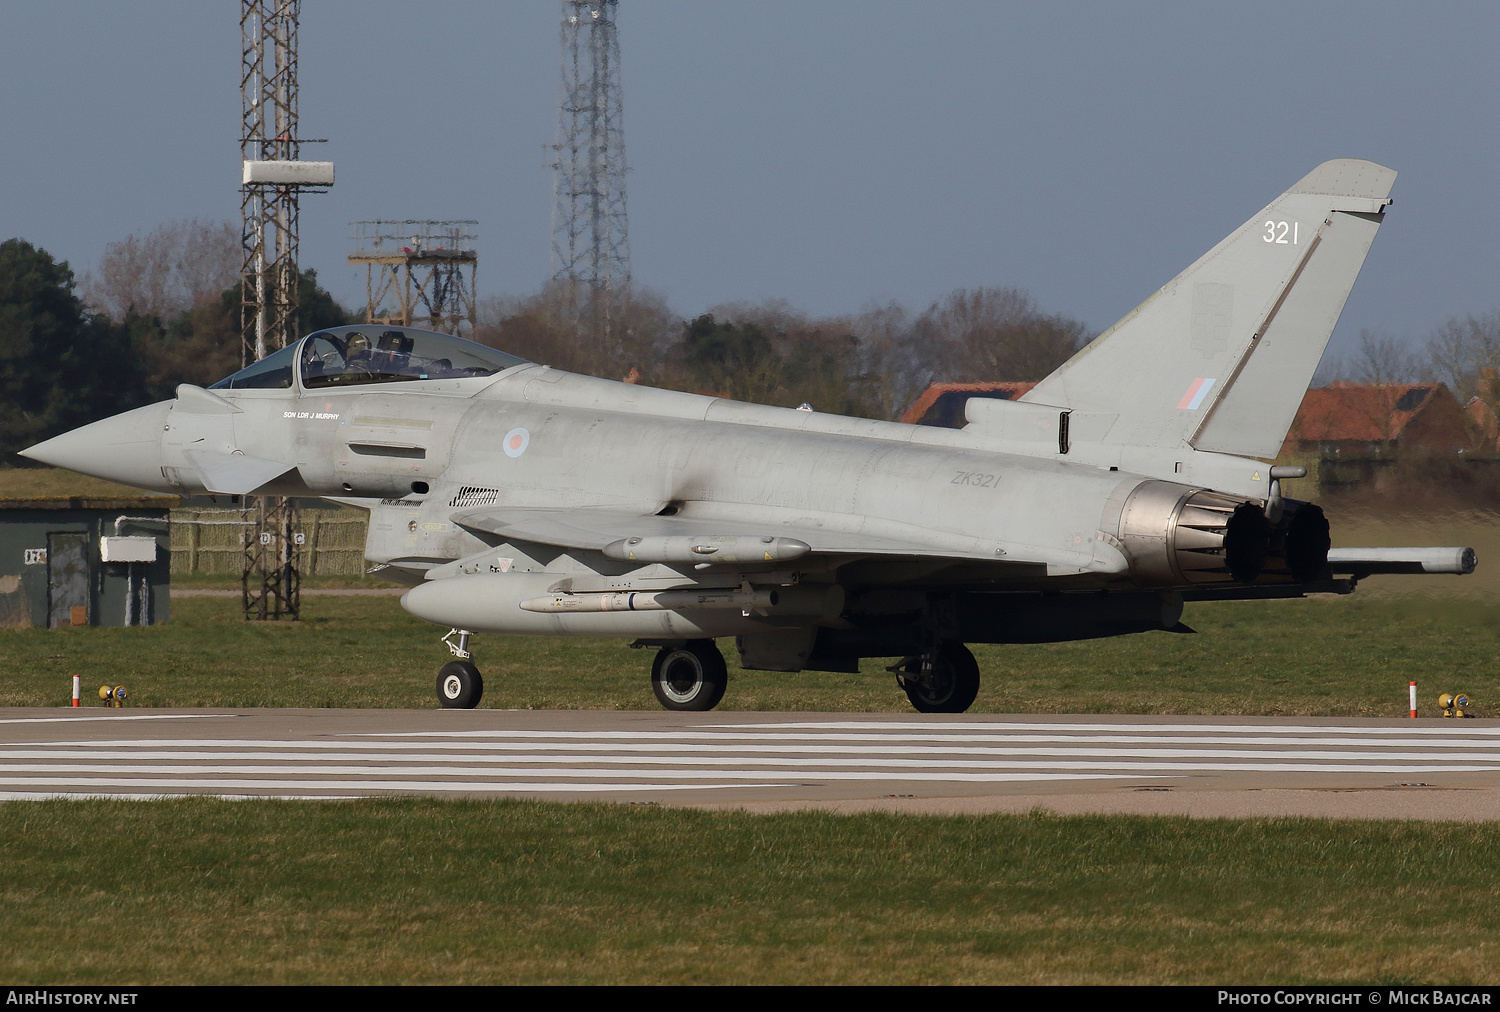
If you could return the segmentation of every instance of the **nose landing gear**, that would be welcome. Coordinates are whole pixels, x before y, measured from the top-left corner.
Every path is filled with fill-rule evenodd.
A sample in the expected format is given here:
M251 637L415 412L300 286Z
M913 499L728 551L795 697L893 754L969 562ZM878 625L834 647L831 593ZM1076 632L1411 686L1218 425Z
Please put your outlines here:
M483 681L479 671L472 661L472 654L468 649L469 631L454 628L441 639L456 659L441 667L437 677L436 688L439 703L444 708L456 708L469 709L477 706L483 694ZM457 636L457 643L453 642L453 636Z

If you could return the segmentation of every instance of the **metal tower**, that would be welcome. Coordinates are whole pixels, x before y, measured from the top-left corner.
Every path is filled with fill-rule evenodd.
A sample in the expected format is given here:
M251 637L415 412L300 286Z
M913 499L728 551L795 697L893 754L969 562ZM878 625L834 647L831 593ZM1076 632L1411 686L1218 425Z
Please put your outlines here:
M353 222L355 250L348 255L348 263L367 266L367 322L422 326L457 335L465 322L472 330L476 317L474 278L477 261L475 220L374 220ZM382 306L389 294L395 296L397 307Z
M626 173L619 43L616 25L617 0L562 0L562 83L557 140L555 144L552 264L554 280L572 283L576 301L586 297L598 304L601 292L626 290L630 282L630 259L626 209Z
M246 518L250 523L245 527L242 575L242 602L245 619L253 621L297 620L300 615L300 568L304 536L299 508L293 498L274 496L245 496L244 501Z
M296 139L297 119L296 41L300 0L242 0L242 118L241 141L244 174L242 180L242 366L256 361L293 338L297 305L296 278L298 214L298 188L252 181L251 165L298 160L299 144Z
M241 331L244 366L292 343L297 336L298 200L302 189L320 189L333 185L333 163L299 161L301 139L298 135L297 34L301 0L242 0L242 124L241 128L243 253ZM242 577L244 614L247 619L297 618L300 610L300 524L295 501L283 498L246 497L245 505L253 526L247 529Z

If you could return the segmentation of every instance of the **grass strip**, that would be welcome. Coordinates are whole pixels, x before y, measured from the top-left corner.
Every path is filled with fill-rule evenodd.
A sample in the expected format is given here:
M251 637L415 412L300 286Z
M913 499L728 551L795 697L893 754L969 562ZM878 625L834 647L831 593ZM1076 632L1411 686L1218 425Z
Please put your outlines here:
M769 816L634 806L386 798L337 803L187 799L152 802L90 801L14 802L0 805L0 977L29 984L772 983L878 984L883 983L1495 983L1493 897L1500 884L1500 826L1491 824L1022 816L942 817L800 813Z
M1158 632L1076 643L975 647L984 681L973 712L1186 714L1400 717L1407 714L1407 682L1418 680L1424 714L1437 716L1434 701L1441 691L1469 693L1482 717L1500 700L1500 673L1492 663L1500 648L1500 607L1490 602L1409 598L1356 598L1190 605L1184 617L1198 635ZM74 673L81 675L87 702L101 684L128 686L133 707L433 707L436 669L448 659L437 628L408 616L391 597L305 597L301 622L246 623L236 598L188 597L174 600L172 622L152 628L0 629L0 706L65 705ZM655 709L648 682L651 651L630 651L621 640L479 636L474 643L487 688L482 706L510 708ZM863 674L750 672L738 669L732 641L721 641L732 671L722 710L909 712L908 702L880 660L865 660Z

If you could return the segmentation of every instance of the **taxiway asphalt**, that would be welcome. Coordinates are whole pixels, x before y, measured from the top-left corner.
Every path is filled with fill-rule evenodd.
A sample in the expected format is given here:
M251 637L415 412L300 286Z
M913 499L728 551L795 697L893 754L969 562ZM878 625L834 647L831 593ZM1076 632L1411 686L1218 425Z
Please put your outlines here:
M960 813L1033 810L1220 816L1296 815L1476 820L1500 819L1500 721L1089 716L728 713L695 714L624 711L432 711L315 709L115 710L91 708L0 709L0 800L111 795L138 798L185 794L314 798L404 795L594 800L772 811L808 808Z

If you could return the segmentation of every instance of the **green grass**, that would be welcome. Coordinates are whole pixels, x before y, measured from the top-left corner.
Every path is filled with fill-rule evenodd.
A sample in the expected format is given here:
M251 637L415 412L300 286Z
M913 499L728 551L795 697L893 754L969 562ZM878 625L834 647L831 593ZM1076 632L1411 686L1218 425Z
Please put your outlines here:
M113 498L163 494L159 492L150 492L59 468L45 467L0 467L0 498L59 498L80 497Z
M8 803L0 807L1 978L26 984L777 983L1494 983L1497 979L1492 897L1500 886L1500 825L1486 824L1026 816L928 817L802 813L770 816L626 806L386 799L336 803L187 799L148 803L108 801Z
M1077 643L976 647L985 681L972 712L1195 714L1405 717L1408 680L1418 680L1424 709L1443 691L1467 691L1481 716L1496 713L1500 678L1492 660L1500 651L1500 606L1466 599L1356 598L1189 605L1185 618L1197 635L1158 632ZM436 670L448 657L439 629L406 615L394 597L306 597L301 622L246 623L237 598L175 598L171 623L149 628L12 629L0 631L0 706L64 705L76 672L89 699L100 684L126 684L134 707L255 706L432 707ZM655 709L646 677L652 653L612 640L480 636L473 641L487 686L483 705L508 708ZM723 640L732 675L722 709L908 712L910 706L881 661L865 660L863 674L751 672L738 669L732 641Z
M324 589L401 590L408 586L385 580L366 574L325 574L313 575L303 574L298 581L302 590L320 590ZM203 590L226 591L238 594L242 589L241 576L235 575L201 573L179 574L174 573L171 578L171 587L175 590Z

